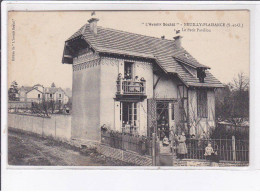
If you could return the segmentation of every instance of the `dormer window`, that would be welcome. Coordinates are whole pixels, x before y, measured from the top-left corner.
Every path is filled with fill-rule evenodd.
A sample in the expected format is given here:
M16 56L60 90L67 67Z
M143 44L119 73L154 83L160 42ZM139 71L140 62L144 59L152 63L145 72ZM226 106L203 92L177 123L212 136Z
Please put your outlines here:
M204 80L206 76L205 69L206 68L197 68L197 78L199 78L199 81L202 83L204 83Z

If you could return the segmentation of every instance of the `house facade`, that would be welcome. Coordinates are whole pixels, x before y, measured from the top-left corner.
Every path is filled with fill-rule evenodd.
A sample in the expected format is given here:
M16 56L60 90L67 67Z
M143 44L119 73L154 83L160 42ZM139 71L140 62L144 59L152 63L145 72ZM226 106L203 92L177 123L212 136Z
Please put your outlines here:
M19 89L18 94L19 92L19 97L20 101L25 102L38 102L38 103L42 102L42 100L44 96L44 87L42 85L38 84L31 87L23 86Z
M160 138L162 131L167 137L172 129L176 134L183 130L187 134L198 136L204 132L208 132L215 127L215 89L223 86L209 71L210 68L201 64L188 53L181 45L181 36L177 36L172 40L168 40L163 37L157 38L111 29L99 27L97 23L99 19L91 18L88 25L87 23L68 39L65 44L62 62L68 64L72 64L73 72L72 104L73 108L72 119L72 137L96 141L100 141L101 136L100 127L105 124L107 128L118 131L148 136L155 132Z

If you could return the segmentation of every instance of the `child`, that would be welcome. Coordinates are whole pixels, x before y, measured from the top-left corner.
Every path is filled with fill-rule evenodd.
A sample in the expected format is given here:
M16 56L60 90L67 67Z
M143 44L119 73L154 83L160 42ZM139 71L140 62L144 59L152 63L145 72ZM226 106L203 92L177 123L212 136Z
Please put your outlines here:
M167 137L168 136L164 136L162 143L163 143L163 146L168 146L169 145L169 141Z
M211 161L212 159L212 154L214 154L214 151L211 145L211 143L208 143L208 145L205 149L205 154L204 154L206 157L206 159Z
M171 152L173 152L173 148L175 143L175 135L173 129L170 131L169 138L169 140L171 144L171 147L170 145ZM172 128L173 128L173 127L172 126Z

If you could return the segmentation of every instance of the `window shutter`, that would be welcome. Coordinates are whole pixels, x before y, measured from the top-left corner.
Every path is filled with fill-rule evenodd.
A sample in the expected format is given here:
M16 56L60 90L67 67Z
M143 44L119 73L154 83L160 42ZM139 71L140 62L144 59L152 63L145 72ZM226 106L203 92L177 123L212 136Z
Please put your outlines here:
M120 110L120 102L119 101L115 101L115 109L114 107L115 111L115 116L114 114L115 121L115 130L117 131L121 131L120 127L121 128Z

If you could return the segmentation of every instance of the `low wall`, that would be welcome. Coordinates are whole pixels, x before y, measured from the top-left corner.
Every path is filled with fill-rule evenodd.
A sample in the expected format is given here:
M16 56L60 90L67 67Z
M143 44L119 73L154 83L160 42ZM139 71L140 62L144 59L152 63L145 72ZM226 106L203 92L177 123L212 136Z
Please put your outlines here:
M51 118L46 118L28 115L23 115L19 114L9 113L8 116L8 127L22 130L42 135L43 136L50 136L56 139L61 140L69 141L73 145L80 147L84 146L96 148L99 153L104 155L108 157L123 161L129 163L142 166L152 166L152 158L149 156L143 156L138 154L131 151L127 151L110 147L105 145L99 144L99 142L88 141L79 139L71 139L71 115L52 115Z
M148 156L142 156L133 152L119 149L113 148L112 147L101 144L102 145L98 146L97 151L103 155L119 160L129 163L141 166L152 166L152 157Z
M56 138L56 139L69 140L71 139L71 116L69 115L52 115L51 118L46 118L34 116L8 113L8 127L19 129L26 131L31 132L45 136L50 136Z
M218 167L242 167L247 166L250 164L247 162L238 162L226 161L228 162L221 161L218 163L214 163L210 164L210 162L205 160L198 160L190 159L186 159L180 160L176 159L174 160L173 161L173 166L177 166L200 167L211 167L209 166Z
M8 107L9 109L22 108L22 109L25 108L23 109L27 108L31 108L31 102L16 101L9 101L8 103Z

